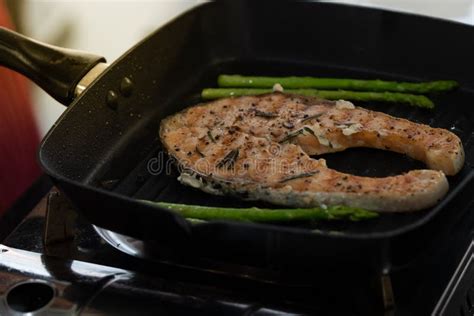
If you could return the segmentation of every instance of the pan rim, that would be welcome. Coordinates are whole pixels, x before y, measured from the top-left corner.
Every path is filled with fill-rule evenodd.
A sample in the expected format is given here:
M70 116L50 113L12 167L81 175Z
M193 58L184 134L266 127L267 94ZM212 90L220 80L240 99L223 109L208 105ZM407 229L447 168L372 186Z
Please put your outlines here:
M267 223L261 223L241 222L225 220L215 220L197 224L193 227L206 228L212 227L219 228L231 226L237 226L252 229L264 230L270 232L284 233L302 235L310 237L324 237L342 240L346 239L363 241L368 240L374 241L379 240L392 239L411 232L425 225L441 212L446 209L446 205L453 201L458 195L474 178L474 168L470 167L468 167L467 174L455 188L449 192L447 196L423 217L415 222L407 224L402 227L383 232L360 234L314 230L310 230L306 228L283 226ZM170 214L179 219L182 223L186 223L187 228L191 230L191 224L182 216L165 208L142 202L138 199L134 198L101 188L75 181L61 175L53 176L54 172L45 166L43 171L55 181L58 180L73 186L79 187L88 190L92 190L98 193L112 197L116 199L129 202L141 206L145 205L150 211L158 211ZM101 228L109 229L106 226ZM60 183L57 187L61 188ZM115 232L121 233L119 230Z
M300 234L315 237L323 236L338 239L345 239L368 240L394 238L414 230L426 224L441 211L441 209L458 195L459 191L463 189L471 181L474 176L474 170L466 164L467 174L456 187L453 188L444 199L431 210L427 215L412 223L407 224L401 227L384 232L372 233L366 233L362 235L351 233L342 233L334 234L328 231L316 232L301 228L289 227L284 227L270 224L248 223L244 223L218 220L207 223L199 224L206 226L236 226L263 229L271 231L277 230L279 232ZM44 161L46 160L43 149L49 138L54 132L56 128L67 115L71 109L75 107L84 95L86 95L89 89L97 84L103 76L126 56L138 46L152 36L162 28L178 19L191 11L209 7L216 3L203 3L190 9L166 23L126 51L122 56L117 59L85 90L81 96L74 100L55 123L43 139L39 149L38 156L41 166L46 173L55 180L62 181L71 185L93 190L102 194L133 203L140 203L137 199L73 180L61 174L59 175L52 170L50 165ZM458 25L471 28L471 26L463 23L411 13L401 12L378 8L372 8L361 6L344 4L324 3L311 3L318 6L339 7L355 7L359 10L370 11L381 11L404 15L409 15ZM153 207L156 211L160 211L173 214L177 217L185 220L181 216L163 208L159 207Z

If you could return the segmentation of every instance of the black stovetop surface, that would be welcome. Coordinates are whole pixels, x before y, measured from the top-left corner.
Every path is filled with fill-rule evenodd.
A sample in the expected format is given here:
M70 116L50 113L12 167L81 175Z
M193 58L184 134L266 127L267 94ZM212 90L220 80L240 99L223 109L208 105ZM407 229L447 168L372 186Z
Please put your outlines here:
M31 279L49 282L56 290L56 297L48 308L61 311L66 315L86 315L96 313L104 315L162 314L167 315L399 315L472 315L474 302L474 273L471 258L472 229L474 225L474 212L468 212L457 224L456 229L437 246L422 254L411 263L401 267L393 267L385 274L366 272L344 274L344 267L337 267L341 273L316 273L312 271L293 271L290 278L279 271L271 271L185 257L164 257L152 261L136 258L119 251L105 242L88 222L79 217L74 219L72 232L65 239L49 242L45 247L45 213L47 196L51 186L46 178L41 178L15 206L0 223L4 236L7 229L14 230L1 242L0 263L0 314L6 303L14 285ZM393 293L394 305L391 305L390 289Z

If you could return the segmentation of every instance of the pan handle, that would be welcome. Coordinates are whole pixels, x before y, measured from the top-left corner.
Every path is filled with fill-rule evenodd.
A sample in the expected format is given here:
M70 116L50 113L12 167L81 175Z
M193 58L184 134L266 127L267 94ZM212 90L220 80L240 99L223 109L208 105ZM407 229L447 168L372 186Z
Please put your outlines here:
M0 64L21 73L33 81L58 101L66 106L70 104L74 98L76 86L87 73L99 63L105 62L105 58L100 56L70 49L62 48L39 42L19 34L1 26L0 29Z

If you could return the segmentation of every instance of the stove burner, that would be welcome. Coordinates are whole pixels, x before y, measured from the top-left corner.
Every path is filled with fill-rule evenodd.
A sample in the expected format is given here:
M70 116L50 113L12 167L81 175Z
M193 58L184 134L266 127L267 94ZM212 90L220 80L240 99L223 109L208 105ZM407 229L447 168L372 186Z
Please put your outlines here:
M150 242L146 242L92 225L91 225L97 234L107 243L119 251L131 256L149 261L162 263L203 272L209 272L218 275L224 275L261 282L269 284L283 284L286 282L280 278L281 271L275 271L271 268L265 269L226 262L221 262L214 259L204 258L194 258L191 262L186 258L170 256L170 251L165 251L167 255L163 256L155 249L167 249L162 244L160 248L156 244L150 245ZM48 204L48 208L46 216L46 228L44 236L45 252L51 253L51 247L56 247L60 244L66 245L71 243L70 237L73 236L73 224L76 217L74 208L66 197L56 192L49 194ZM393 312L395 305L395 301L391 284L390 276L387 272L380 275L376 274L370 277L377 279L373 283L378 284L378 289L379 293L374 293L374 297L379 297L386 315ZM312 280L305 286L311 286ZM62 213L62 220L56 217L61 217ZM65 248L71 248L70 245Z
M103 238L106 242L118 250L135 257L146 259L152 259L147 256L145 252L145 246L144 242L133 238L98 227L93 225L94 230L96 231L99 236Z
M13 311L23 313L29 313L38 312L50 305L55 295L55 289L49 284L40 280L30 280L28 281L17 284L10 289L6 295L6 299L7 307Z
M410 266L403 266L396 270L387 270L380 274L357 273L340 275L341 267L322 271L318 275L312 271L283 271L280 266L250 266L199 256L173 256L173 249L166 249L165 245L145 242L93 226L78 215L65 196L53 189L0 245L0 315L7 315L29 310L46 310L58 308L58 301L68 312L79 311L86 314L100 306L102 314L137 314L119 302L134 302L142 307L138 312L146 314L163 312L161 303L166 304L179 315L266 315L270 314L287 315L299 314L342 315L470 315L474 309L473 246L465 252L471 241L469 233L474 225L474 212L465 212L456 227L432 252L413 260ZM36 298L27 302L21 298L26 293ZM52 285L54 296L51 302L50 290ZM149 302L161 302L152 306L145 304Z

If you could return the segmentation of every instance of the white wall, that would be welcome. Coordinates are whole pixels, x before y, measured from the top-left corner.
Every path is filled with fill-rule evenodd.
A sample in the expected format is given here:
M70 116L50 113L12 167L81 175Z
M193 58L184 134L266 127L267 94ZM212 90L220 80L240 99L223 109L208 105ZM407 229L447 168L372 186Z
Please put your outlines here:
M192 7L204 0L24 0L22 16L23 28L26 34L43 41L64 46L85 50L103 55L111 62L147 34L180 13ZM341 2L367 6L380 7L440 17L474 25L474 0L343 0L327 2ZM33 101L41 133L45 133L65 108L56 102L38 88L33 86Z

